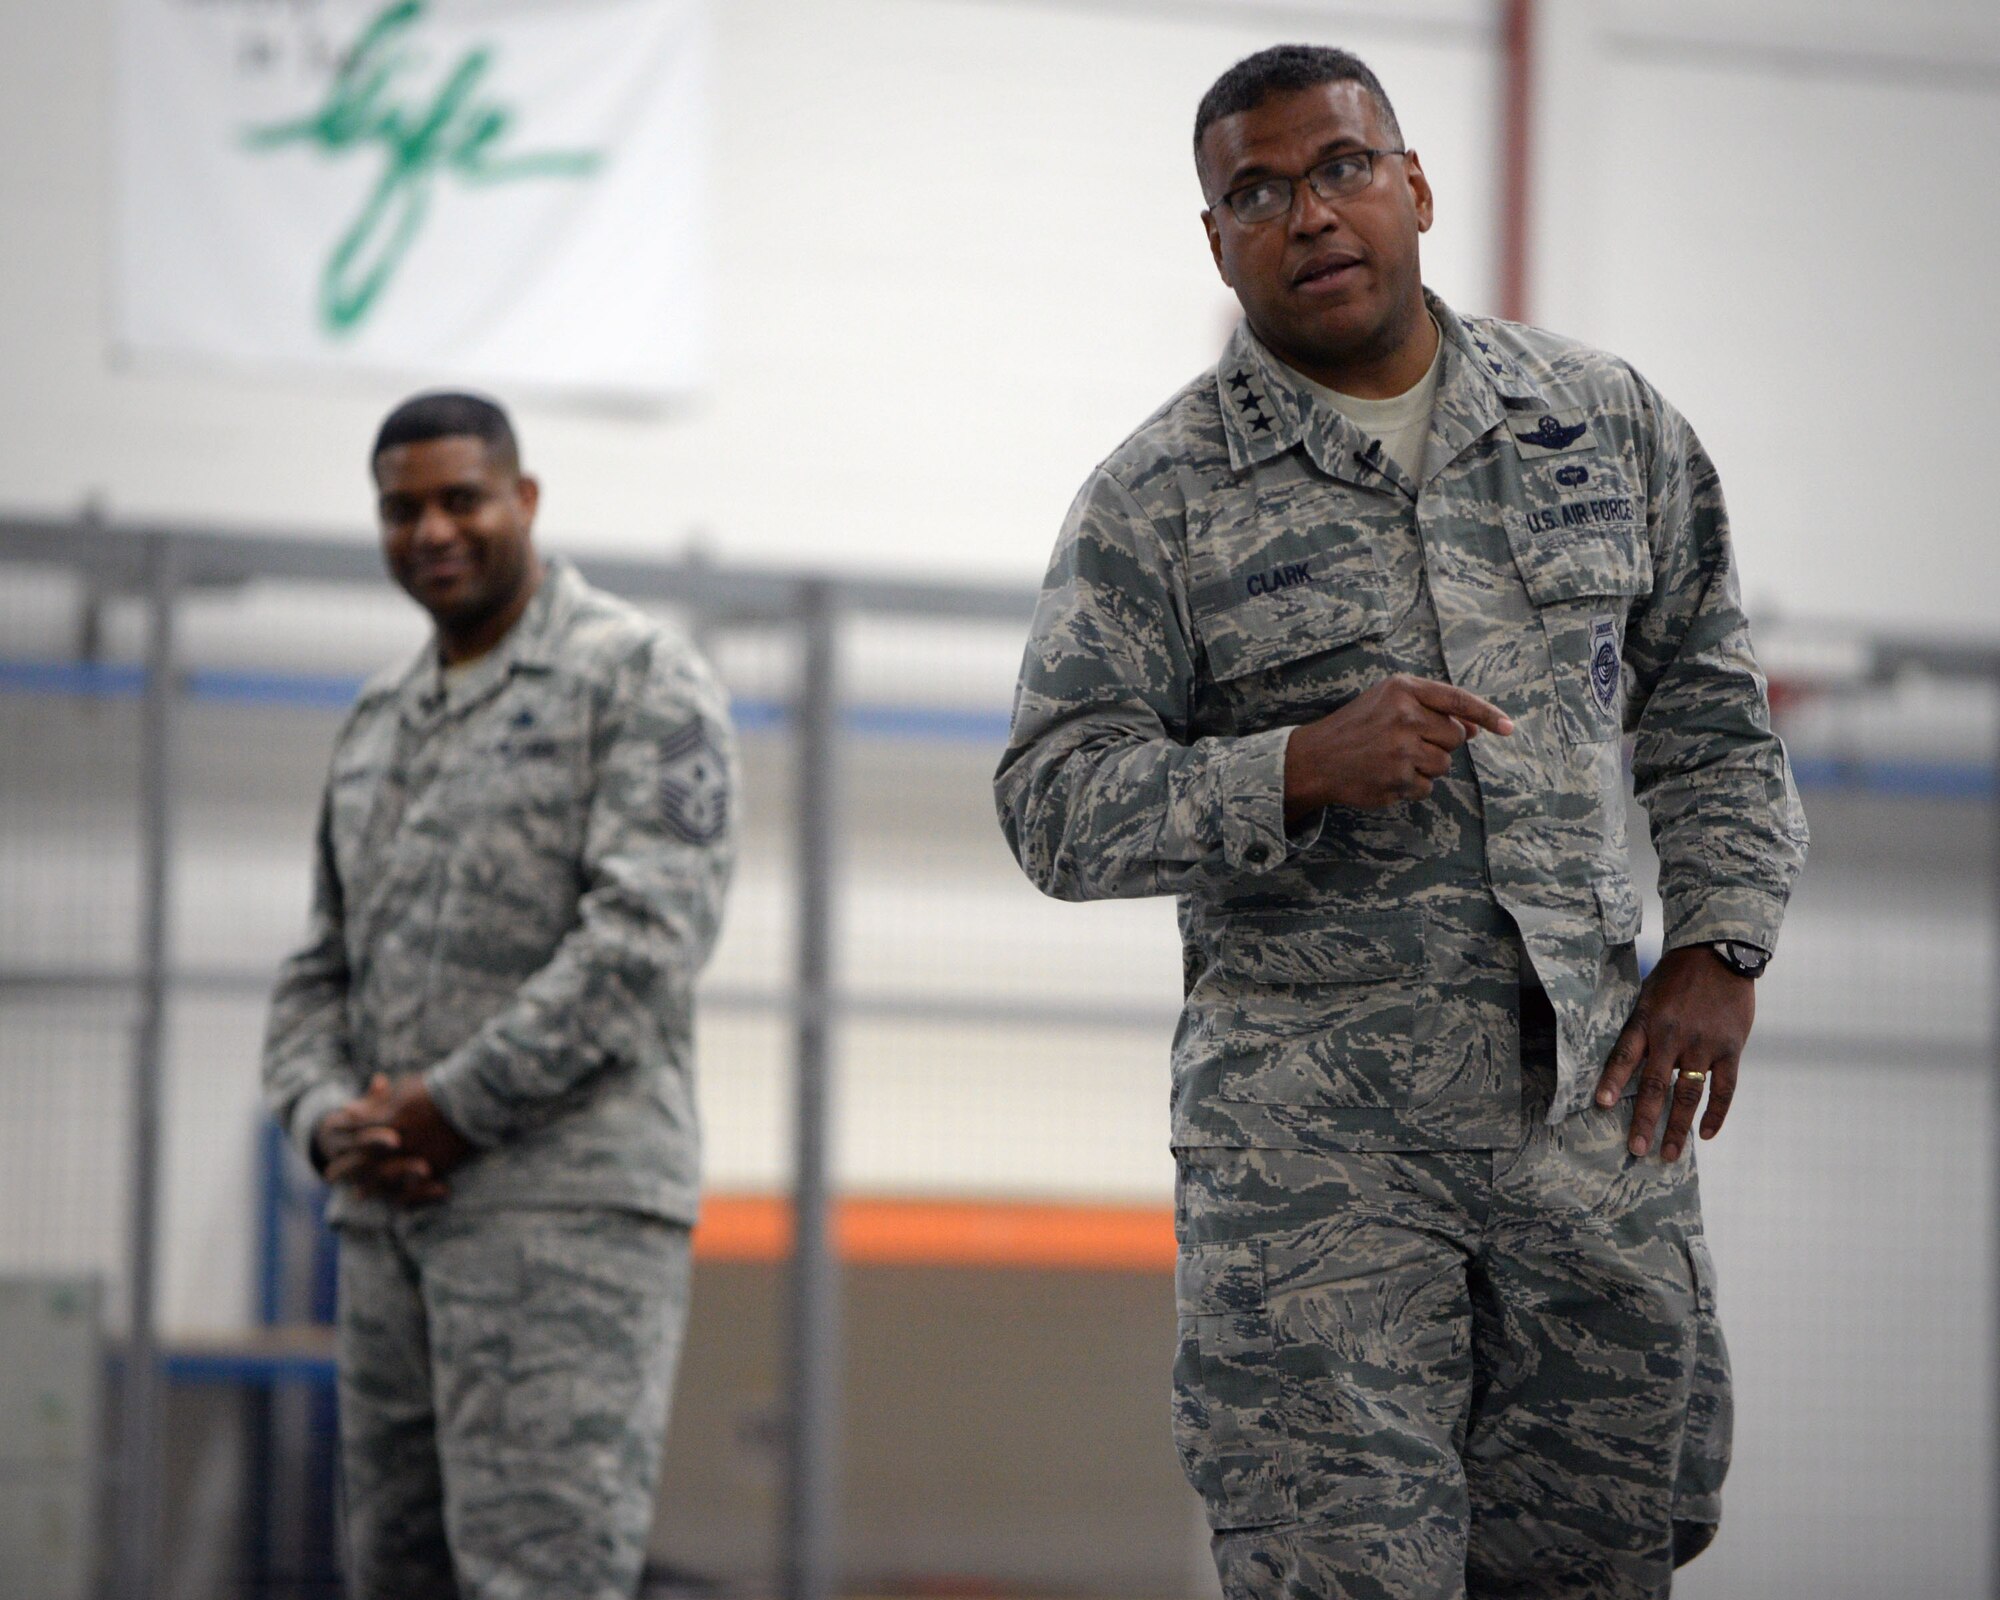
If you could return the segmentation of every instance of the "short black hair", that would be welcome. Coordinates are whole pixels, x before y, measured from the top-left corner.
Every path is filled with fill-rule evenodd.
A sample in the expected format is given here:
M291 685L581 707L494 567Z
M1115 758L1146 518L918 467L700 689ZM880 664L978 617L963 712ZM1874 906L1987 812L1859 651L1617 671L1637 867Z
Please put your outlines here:
M397 405L382 423L375 438L370 457L371 471L387 449L441 438L469 436L483 441L493 461L511 471L519 470L519 450L512 424L505 410L493 399L470 392L435 391L418 394Z
M1263 49L1237 62L1219 77L1201 99L1196 114L1193 143L1199 171L1203 135L1217 120L1254 109L1272 96L1339 82L1355 82L1370 96L1379 111L1385 134L1400 145L1402 137L1394 109L1377 76L1359 57L1339 48L1301 44L1282 44Z

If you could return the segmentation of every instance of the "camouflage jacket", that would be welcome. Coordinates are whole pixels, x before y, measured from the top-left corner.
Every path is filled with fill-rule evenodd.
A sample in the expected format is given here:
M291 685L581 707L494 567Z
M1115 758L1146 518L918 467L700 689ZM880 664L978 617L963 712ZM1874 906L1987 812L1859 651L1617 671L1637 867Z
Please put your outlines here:
M690 988L714 941L730 869L734 745L723 690L688 643L656 619L589 587L568 565L555 561L525 615L499 646L447 689L434 649L365 687L337 740L318 826L316 879L307 942L280 970L264 1050L266 1100L303 1151L318 1121L377 1073L422 1073L445 1117L481 1149L450 1178L452 1206L610 1205L692 1222L696 1205L699 1145L692 1077ZM347 1222L379 1219L382 1205L341 1190L334 1214Z
M1037 608L995 793L1004 833L1029 878L1060 898L1179 894L1186 1002L1175 1040L1174 1144L1348 1149L1481 1147L1518 1138L1524 1104L1517 1035L1518 983L1538 977L1559 1016L1559 1076L1550 1121L1583 1105L1636 995L1640 903L1629 871L1622 733L1632 734L1632 773L1661 857L1666 946L1730 938L1771 948L1806 845L1803 817L1749 645L1716 475L1686 422L1621 361L1530 327L1457 316L1432 296L1444 357L1421 484L1239 327L1219 366L1183 389L1094 471L1071 509ZM1451 680L1512 715L1515 734L1474 739L1428 798L1373 811L1333 806L1288 833L1283 816L1283 759L1290 732L1395 671Z

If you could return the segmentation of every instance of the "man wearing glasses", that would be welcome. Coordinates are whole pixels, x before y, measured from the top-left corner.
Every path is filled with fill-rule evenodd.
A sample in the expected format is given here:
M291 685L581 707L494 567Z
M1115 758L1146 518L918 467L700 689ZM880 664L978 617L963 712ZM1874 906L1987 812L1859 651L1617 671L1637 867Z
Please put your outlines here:
M1747 639L1717 477L1687 423L1622 361L1531 328L1457 314L1421 286L1418 248L1434 196L1375 75L1346 52L1286 45L1239 62L1203 98L1194 136L1209 247L1245 314L1218 366L1182 390L1095 470L1072 508L1043 591L996 790L1003 829L1028 876L1062 898L1178 894L1187 984L1172 1090L1180 1257L1173 1433L1207 1507L1229 1596L1649 1598L1713 1538L1728 1447L1728 1380L1689 1144L1722 1128L1768 955L1805 850L1805 825ZM1661 863L1665 955L1641 985L1621 760L1624 734Z

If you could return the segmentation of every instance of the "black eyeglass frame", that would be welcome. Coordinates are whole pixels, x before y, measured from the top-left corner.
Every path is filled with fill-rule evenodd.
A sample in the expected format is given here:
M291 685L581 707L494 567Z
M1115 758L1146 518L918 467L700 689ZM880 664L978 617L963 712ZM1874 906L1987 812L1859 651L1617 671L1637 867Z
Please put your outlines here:
M1214 204L1218 207L1226 207L1239 226L1253 227L1288 216L1297 199L1297 185L1303 179L1321 201L1328 203L1360 194L1373 185L1377 159L1384 156L1404 156L1410 153L1407 148L1380 148L1358 147L1334 152L1299 175L1267 175L1254 178L1221 195ZM1285 187L1285 203L1283 208L1253 219L1246 219L1236 210L1235 197L1259 186L1281 184ZM1328 166L1356 157L1366 158L1367 174L1363 181L1350 187L1329 192L1314 177Z

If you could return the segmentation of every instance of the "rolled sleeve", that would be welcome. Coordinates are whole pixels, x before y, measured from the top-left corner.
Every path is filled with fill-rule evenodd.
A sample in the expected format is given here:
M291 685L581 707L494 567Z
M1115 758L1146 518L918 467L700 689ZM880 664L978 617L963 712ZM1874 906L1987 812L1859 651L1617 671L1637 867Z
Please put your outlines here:
M1784 897L1749 887L1715 890L1695 906L1668 909L1663 949L1730 941L1748 944L1774 954L1787 903Z

